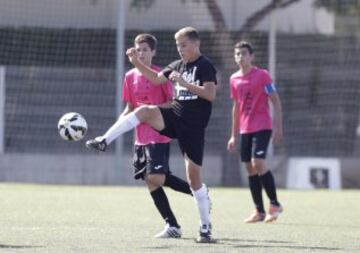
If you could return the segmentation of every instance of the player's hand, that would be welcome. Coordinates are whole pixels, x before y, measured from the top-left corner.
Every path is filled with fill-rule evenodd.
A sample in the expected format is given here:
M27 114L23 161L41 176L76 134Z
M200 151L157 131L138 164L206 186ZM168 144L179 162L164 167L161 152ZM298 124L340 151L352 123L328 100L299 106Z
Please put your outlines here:
M227 150L232 153L234 153L236 150L237 138L233 136L229 139L227 146Z
M179 72L175 71L172 71L170 75L169 74L169 78L172 82L176 82L178 83L182 86L183 86L184 80Z
M134 63L134 61L138 60L138 54L135 48L133 47L128 49L127 48L126 54L128 57L130 62L133 63Z
M281 127L275 125L273 129L273 142L276 144L281 142L283 138L283 131Z

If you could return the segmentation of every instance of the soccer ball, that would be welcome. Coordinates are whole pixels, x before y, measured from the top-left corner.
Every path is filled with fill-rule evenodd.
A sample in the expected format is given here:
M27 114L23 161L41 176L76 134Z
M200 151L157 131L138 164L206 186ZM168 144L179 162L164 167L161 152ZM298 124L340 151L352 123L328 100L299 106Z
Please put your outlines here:
M78 141L82 139L85 135L87 131L87 123L85 119L81 114L74 112L71 112L64 114L60 119L58 123L58 131L60 135L64 140L71 141Z

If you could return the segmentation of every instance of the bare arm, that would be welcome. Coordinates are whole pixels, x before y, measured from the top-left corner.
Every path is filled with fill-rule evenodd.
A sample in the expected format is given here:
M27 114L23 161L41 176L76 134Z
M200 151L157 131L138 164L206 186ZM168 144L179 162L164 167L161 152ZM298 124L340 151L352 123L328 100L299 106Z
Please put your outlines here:
M179 84L180 85L186 88L192 93L198 96L211 102L215 99L216 95L216 86L214 82L206 82L201 86L196 85L192 83L189 83L183 79L180 73L176 71L174 71L169 75L170 80L178 82Z
M215 99L216 95L216 86L214 82L206 82L202 85L204 86L199 86L189 83L186 82L185 85L181 85L187 88L190 92L198 96L211 102Z
M158 73L142 63L138 58L137 52L136 52L135 48L131 48L126 51L126 55L128 56L129 60L145 77L154 84L161 84L167 81L168 81L166 77L160 72L161 73Z
M283 128L282 111L281 102L277 92L275 92L271 94L270 93L269 98L273 106L273 125L274 123L273 130L273 139L275 143L277 143L281 141L283 137Z
M238 102L234 100L232 111L232 123L231 136L228 142L228 147L227 147L230 152L234 152L236 148L237 139L239 131L239 107Z
M171 106L171 101L167 101L167 102L160 104L156 105L159 107L164 108L170 108Z
M234 101L232 111L232 125L231 136L233 137L237 137L239 132L239 105L237 101Z

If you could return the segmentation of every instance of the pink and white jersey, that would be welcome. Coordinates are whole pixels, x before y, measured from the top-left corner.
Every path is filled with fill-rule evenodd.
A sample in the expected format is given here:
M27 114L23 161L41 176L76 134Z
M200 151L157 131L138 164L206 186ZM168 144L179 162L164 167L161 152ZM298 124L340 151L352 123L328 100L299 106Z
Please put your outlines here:
M135 108L145 104L152 105L156 105L163 104L171 100L173 96L172 83L168 82L160 85L155 85L148 81L135 67L125 74L125 78L123 84L123 100L126 102L131 104ZM152 143L166 143L171 141L171 139L167 137L161 135L155 130L148 125L143 123L136 127L135 132L135 145L146 145ZM161 70L158 66L151 66L152 69L158 72Z
M240 134L251 133L266 129L272 129L272 123L268 101L268 95L275 91L275 88L271 78L266 70L255 67L254 66L249 72L244 75L239 71L235 72L230 78L230 94L231 98L237 101L239 105L239 118Z

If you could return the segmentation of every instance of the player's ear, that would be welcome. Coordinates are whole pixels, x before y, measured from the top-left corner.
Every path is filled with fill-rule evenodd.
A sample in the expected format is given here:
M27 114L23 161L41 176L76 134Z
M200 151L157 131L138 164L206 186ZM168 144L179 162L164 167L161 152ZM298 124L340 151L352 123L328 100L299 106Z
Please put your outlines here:
M197 47L201 48L200 47L200 43L201 45L200 40L196 40L195 42Z

